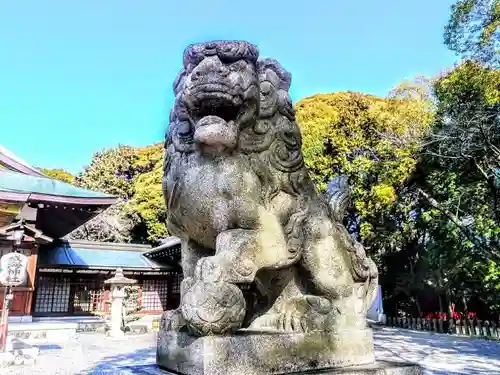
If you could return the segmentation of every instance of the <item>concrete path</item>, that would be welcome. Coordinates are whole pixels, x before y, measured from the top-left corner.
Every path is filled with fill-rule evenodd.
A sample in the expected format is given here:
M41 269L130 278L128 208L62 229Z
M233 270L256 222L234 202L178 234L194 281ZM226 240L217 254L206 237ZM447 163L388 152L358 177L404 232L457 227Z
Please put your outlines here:
M117 341L95 334L81 334L74 340L64 343L39 345L41 354L35 365L11 367L7 369L0 369L0 375L73 375L80 374L145 375L158 374L154 367L155 357L155 338L153 334L127 337L124 341ZM416 362L424 366L424 375L500 375L500 342L478 340L388 328L382 328L375 331L377 359Z
M410 361L423 365L425 375L500 375L500 342L474 339L438 334L410 331L391 328L384 328L375 331L375 342L377 359Z

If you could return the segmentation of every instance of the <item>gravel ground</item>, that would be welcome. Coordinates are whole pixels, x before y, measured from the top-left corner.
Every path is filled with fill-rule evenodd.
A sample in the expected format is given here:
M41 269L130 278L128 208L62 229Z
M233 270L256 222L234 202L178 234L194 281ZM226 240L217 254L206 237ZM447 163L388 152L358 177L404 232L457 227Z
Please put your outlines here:
M74 340L63 343L46 343L37 345L40 349L40 354L35 365L15 366L0 370L0 375L71 375L82 374L145 375L159 373L154 369L155 355L155 334L126 337L123 341L118 341L94 334L81 334ZM462 338L443 335L405 331L396 329L382 328L375 331L375 345L378 359L408 361L417 362L425 368L424 375L500 375L500 342Z

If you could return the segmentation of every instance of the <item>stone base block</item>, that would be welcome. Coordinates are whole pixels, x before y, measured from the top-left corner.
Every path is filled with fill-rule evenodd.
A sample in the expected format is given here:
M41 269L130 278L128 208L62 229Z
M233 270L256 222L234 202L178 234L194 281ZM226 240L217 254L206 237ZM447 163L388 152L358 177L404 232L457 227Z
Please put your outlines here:
M365 366L355 366L342 368L321 370L315 371L315 370L297 373L296 371L293 375L421 375L422 373L420 366L412 364L392 362L377 362L373 364ZM160 369L158 366L150 365L146 365L142 366L135 366L130 368L130 372L125 372L122 374L126 374L157 375L178 375L179 373L169 371ZM264 375L268 374L260 374Z
M167 332L160 331L158 335L157 356L157 365L163 369L174 373L186 375L274 375L292 373L309 373L313 371L330 369L334 373L349 375L360 374L420 374L413 369L406 372L388 372L390 367L375 362L373 351L373 338L371 328L357 330L348 330L335 333L313 332L301 334L291 333L270 333L242 331L230 336L218 336L194 337L185 333ZM410 367L400 367L406 371ZM351 366L366 366L355 368Z

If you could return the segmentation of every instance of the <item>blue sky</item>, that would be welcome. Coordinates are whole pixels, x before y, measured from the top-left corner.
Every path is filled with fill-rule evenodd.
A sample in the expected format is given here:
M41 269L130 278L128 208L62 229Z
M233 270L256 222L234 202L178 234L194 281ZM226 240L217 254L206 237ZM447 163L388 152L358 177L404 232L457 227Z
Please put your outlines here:
M1 144L34 165L52 168L59 167L78 173L89 162L94 152L119 144L145 145L162 140L168 111L173 99L171 91L172 82L181 66L183 48L189 43L215 39L244 39L258 44L262 55L277 58L293 75L291 94L294 101L318 92L353 91L384 95L401 80L418 74L433 75L452 64L457 58L442 45L442 33L453 0L427 0L413 1L391 0L326 1L272 0L233 1L226 0L198 1L148 0L87 0L83 1L51 0L2 1L0 8L0 113Z

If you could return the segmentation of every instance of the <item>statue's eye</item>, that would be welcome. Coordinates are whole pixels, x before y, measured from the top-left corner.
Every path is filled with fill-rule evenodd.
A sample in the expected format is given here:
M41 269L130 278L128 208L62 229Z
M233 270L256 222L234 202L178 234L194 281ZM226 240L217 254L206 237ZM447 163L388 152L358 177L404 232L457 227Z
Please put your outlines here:
M182 136L188 136L191 132L191 126L189 122L188 121L184 121L180 123L178 129L178 134Z
M239 60L233 63L229 66L232 71L240 71L244 69L246 65L246 64L243 60Z
M265 81L261 83L260 87L261 93L265 96L266 96L272 93L273 89L273 87L271 83L267 81Z
M189 116L187 110L184 109L177 112L177 117L179 121L186 122L189 120Z

